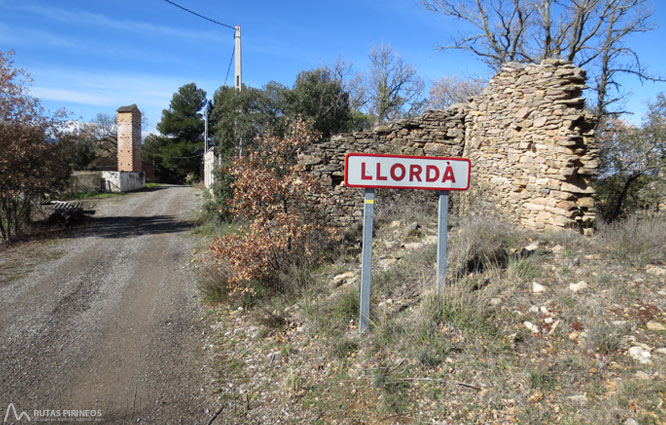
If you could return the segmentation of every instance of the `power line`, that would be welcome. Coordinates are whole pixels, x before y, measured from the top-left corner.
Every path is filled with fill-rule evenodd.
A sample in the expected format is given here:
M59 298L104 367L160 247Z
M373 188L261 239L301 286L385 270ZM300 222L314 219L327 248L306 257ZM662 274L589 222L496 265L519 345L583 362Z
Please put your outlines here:
M235 30L235 27L230 25L226 24L220 22L207 17L200 14L184 7L178 4L177 4L170 0L163 0L166 2L187 12L199 17L208 21L216 24L230 29Z
M204 153L200 153L198 154L187 156L170 157L173 159L187 159L197 157L204 155Z
M169 158L173 159L186 159L198 157L204 155L204 153L200 153L196 154L187 156L173 156ZM164 157L168 157L168 155L157 153L151 153L147 155L153 155L153 161L155 156L156 156L164 158Z
M235 52L235 43L232 49L232 52L228 67L227 73L225 77L224 83L225 87L227 84L227 80L229 75Z

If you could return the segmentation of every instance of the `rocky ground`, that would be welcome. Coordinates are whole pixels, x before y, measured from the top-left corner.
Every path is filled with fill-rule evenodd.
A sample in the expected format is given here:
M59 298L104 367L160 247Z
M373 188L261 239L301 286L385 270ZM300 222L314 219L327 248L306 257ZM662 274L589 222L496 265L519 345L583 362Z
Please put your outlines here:
M430 217L386 217L379 220L375 239L371 330L362 336L358 332L358 288L360 271L358 246L352 246L333 263L294 277L300 287L280 296L219 304L213 307L219 392L225 403L217 423L319 423L323 424L410 423L463 424L473 423L666 424L666 271L663 241L665 229L664 217L602 230L593 239L570 232L539 234L522 231L491 218L467 218L450 231L449 285L441 296L433 292L436 226Z

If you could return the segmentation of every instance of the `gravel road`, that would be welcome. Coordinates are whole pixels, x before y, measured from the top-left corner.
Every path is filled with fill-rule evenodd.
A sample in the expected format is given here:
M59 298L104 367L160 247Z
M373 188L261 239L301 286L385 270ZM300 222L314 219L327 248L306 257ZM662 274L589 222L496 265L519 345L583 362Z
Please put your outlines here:
M206 424L211 417L204 384L211 381L207 374L203 314L195 290L193 271L187 265L194 239L187 234L192 225L191 218L202 201L196 189L183 186L163 186L155 190L99 201L97 213L88 225L76 228L58 248L66 253L57 259L42 263L21 279L0 283L0 415L0 422L8 415L7 423L27 423L25 416L18 422L8 405L12 403L17 413L26 412L33 422L118 424L133 423L164 424Z

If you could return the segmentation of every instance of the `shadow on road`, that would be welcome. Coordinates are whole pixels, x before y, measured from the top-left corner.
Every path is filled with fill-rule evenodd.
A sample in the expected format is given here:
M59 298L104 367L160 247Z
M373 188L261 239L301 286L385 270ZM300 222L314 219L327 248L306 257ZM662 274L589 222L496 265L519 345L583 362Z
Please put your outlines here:
M119 238L146 235L175 233L190 230L195 224L191 221L179 220L172 216L162 215L156 216L140 217L120 216L112 217L88 218L85 224L71 228L68 237L73 238L94 236L106 238Z

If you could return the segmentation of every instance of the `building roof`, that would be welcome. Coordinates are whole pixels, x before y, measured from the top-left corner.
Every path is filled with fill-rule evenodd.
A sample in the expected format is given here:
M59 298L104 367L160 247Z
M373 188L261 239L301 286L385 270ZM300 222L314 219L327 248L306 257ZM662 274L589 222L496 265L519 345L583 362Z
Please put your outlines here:
M116 110L118 111L116 112L128 112L139 111L139 110L136 104L132 104L132 105L126 106L122 106Z

